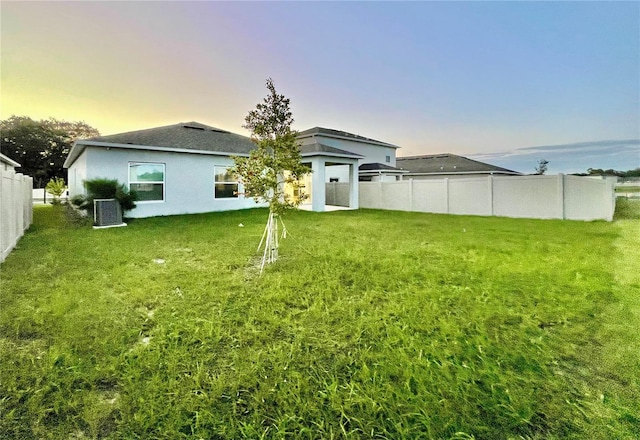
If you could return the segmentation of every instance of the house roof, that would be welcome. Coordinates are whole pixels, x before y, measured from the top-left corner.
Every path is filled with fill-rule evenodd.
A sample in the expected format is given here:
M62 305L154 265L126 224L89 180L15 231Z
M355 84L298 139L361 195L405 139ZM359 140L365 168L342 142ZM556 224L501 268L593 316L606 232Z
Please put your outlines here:
M359 166L359 173L377 173L381 172L384 173L401 174L408 172L405 170L390 166L385 164L379 163L367 163Z
M300 150L302 155L305 156L315 155L319 153L323 155L334 156L344 156L356 158L360 158L365 156L344 150L333 147L319 143L313 143L315 144L301 145Z
M213 151L238 154L247 154L256 147L250 138L196 122L181 123L165 126L104 136L100 136L88 139L93 141L151 146L170 147L196 150Z
M212 153L236 155L248 155L255 145L250 138L193 121L165 126L110 135L93 137L76 141L68 156L64 166L68 168L88 145L98 146L128 148L151 147L155 149L174 151L195 151L205 153Z
M393 148L399 148L398 146L369 138L339 130L331 129L320 127L313 127L313 128L298 132L298 138L312 137L318 135L332 138L343 139L362 142Z
M503 174L520 175L521 173L508 169L477 161L458 155L446 153L446 154L400 157L396 159L397 166L401 168L409 171L409 174L476 174L480 173L495 174Z

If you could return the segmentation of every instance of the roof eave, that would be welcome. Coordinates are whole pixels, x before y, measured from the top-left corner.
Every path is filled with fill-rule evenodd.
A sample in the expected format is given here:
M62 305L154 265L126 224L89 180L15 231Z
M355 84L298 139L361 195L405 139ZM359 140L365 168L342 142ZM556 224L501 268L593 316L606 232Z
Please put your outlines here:
M72 147L63 164L63 168L68 169L76 160L80 156L84 150L85 146L76 141Z
M330 152L308 152L306 153L301 153L301 157L325 156L331 157L335 157L352 159L357 160L363 157L363 156L355 154L342 154Z
M200 150L180 148L142 145L105 142L86 140L77 141L72 148L63 166L65 168L69 168L86 147L91 146L107 148L131 149L153 151L171 152L208 155L223 156L234 156L249 157L248 153L227 152L221 151ZM78 153L74 154L74 150L79 147Z

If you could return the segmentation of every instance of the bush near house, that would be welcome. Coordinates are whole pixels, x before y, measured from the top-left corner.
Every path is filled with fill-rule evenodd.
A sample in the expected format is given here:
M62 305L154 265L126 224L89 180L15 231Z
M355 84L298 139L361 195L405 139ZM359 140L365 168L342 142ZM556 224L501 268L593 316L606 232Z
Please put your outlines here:
M114 199L118 200L123 212L130 210L135 208L138 197L135 191L131 191L124 185L113 179L98 178L83 182L85 188L88 194L84 195L78 195L71 198L71 203L79 209L90 212L92 212L95 199Z
M95 231L66 224L62 210L47 207L35 209L35 223L3 265L0 289L0 429L4 438L166 438L372 438L583 439L638 438L640 422L640 347L636 332L640 325L640 281L637 270L640 246L640 227L637 221L582 222L471 217L367 210L326 213L292 212L286 222L297 233L281 244L281 259L260 277L247 259L264 229L265 209L134 220L128 227Z

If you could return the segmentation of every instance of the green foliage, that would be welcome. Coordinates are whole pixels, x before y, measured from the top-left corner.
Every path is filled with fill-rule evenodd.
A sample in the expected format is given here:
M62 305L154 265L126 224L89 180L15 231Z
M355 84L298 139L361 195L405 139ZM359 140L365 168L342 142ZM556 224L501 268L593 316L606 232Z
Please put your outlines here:
M245 195L252 197L258 202L268 202L271 212L280 213L285 210L297 207L304 199L300 179L310 171L309 167L302 165L299 145L296 139L297 132L291 129L293 118L289 107L290 100L277 93L272 79L268 79L266 84L269 91L268 96L251 111L245 119L244 127L250 130L256 146L248 158L240 157L234 157L235 166L229 171L239 176L244 188ZM285 189L288 184L292 189L291 193L298 196L290 196Z
M136 208L135 202L138 198L136 191L129 191L125 185L120 183L114 179L97 178L85 181L84 184L87 194L85 195L77 195L71 198L71 203L80 209L90 212L93 210L94 199L114 199L118 200L123 212Z
M612 176L623 177L640 177L640 167L638 168L632 169L625 171L620 171L612 169L606 169L608 170L601 169L589 168L587 171L588 175Z
M0 285L0 437L20 439L103 438L120 439L359 438L418 439L638 439L640 376L640 278L637 270L640 242L638 221L582 222L454 216L367 210L327 213L291 212L287 224L299 232L281 245L289 256L258 278L246 263L264 227L265 209L140 219L125 228L96 231L68 226L60 210L35 208L34 224L2 266Z
M66 189L66 185L64 179L60 178L53 178L46 184L45 190L52 195L57 198L63 194Z
M21 172L34 177L34 187L41 188L53 178L65 178L63 164L73 144L77 139L98 136L99 131L82 121L70 122L50 118L45 120L36 121L26 116L14 116L4 120L0 120L0 152L21 164Z

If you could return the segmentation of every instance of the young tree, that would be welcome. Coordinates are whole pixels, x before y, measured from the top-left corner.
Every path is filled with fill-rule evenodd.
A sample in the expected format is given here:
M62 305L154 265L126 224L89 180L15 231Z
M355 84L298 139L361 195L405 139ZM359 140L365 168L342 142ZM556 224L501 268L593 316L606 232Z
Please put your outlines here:
M64 179L60 178L53 178L46 184L45 191L53 195L53 199L52 204L57 205L61 203L59 199L62 195L66 189L66 185Z
M256 148L252 150L249 157L234 157L235 166L229 171L238 176L244 188L245 196L253 197L255 201L268 203L270 211L266 227L258 249L265 245L261 266L261 272L266 264L275 262L278 257L278 218L285 210L297 208L303 199L300 181L303 175L310 172L309 168L301 163L301 156L296 132L291 127L294 121L290 108L290 100L276 91L273 81L270 77L265 84L269 92L263 103L258 103L255 110L250 111L246 118L243 127L251 131L251 138L256 144ZM288 184L297 197L290 197L285 189ZM286 230L280 219L283 228L282 237L286 237Z
M544 159L540 159L542 160L539 160L538 164L535 169L535 173L533 174L540 175L544 175L548 168L548 161Z

